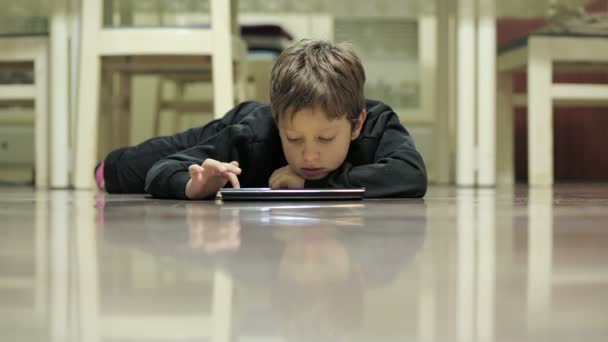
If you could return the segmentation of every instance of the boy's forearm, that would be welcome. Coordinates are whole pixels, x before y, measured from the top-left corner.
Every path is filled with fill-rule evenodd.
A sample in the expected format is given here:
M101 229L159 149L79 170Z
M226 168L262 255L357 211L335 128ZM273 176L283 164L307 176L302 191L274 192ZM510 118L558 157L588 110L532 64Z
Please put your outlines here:
M193 200L210 199L214 198L218 191L217 189L214 189L207 186L202 189L196 190L193 185L192 178L190 178L187 182L185 186L184 195L186 199Z
M350 163L346 163L323 179L305 182L305 187L310 188L343 188L366 187L365 197L370 198L397 197L406 197L411 198L424 196L427 189L427 177L425 168L421 158L416 151L411 151L411 155L404 159L400 158L384 158L372 164L354 166Z
M180 164L168 163L161 163L151 168L146 178L146 192L158 198L188 199L185 192L187 183L190 178L188 171L183 169Z

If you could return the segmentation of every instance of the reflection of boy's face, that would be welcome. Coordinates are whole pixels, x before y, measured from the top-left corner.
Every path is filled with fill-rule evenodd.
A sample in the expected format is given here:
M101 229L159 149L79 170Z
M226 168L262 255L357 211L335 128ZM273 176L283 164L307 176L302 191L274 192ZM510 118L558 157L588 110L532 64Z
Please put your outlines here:
M323 237L307 236L303 234L299 238L287 242L279 267L279 278L284 281L291 282L303 287L322 287L332 283L344 281L348 277L351 270L350 259L348 253L343 245L334 239L327 237Z
M285 115L283 120L280 120L279 127L281 140L286 160L296 174L303 178L312 180L324 178L330 172L338 168L345 160L350 144L359 134L362 124L365 119L365 112L360 115L360 119L353 129L345 115L337 119L330 120L324 110L317 108L305 108L291 115Z
M283 331L287 341L350 341L349 336L355 335L362 325L363 311L363 283L359 267L352 263L347 250L341 242L333 237L333 230L318 226L312 226L293 231L282 237L285 247L279 266L276 283L271 292L273 305L282 321Z

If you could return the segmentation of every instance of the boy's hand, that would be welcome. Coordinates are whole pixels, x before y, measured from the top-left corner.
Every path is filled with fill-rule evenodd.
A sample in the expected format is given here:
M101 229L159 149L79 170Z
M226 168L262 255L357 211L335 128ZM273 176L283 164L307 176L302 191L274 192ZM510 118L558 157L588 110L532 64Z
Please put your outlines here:
M269 185L272 189L285 188L293 189L298 188L304 188L305 179L300 176L293 171L289 165L288 165L274 171L269 180Z
M221 188L225 186L229 181L233 188L240 188L240 184L237 175L242 174L238 162L234 161L229 163L225 163L212 159L206 159L201 166L194 164L189 167L190 180L187 183L185 193L187 198L192 199L200 199L208 197L216 193Z

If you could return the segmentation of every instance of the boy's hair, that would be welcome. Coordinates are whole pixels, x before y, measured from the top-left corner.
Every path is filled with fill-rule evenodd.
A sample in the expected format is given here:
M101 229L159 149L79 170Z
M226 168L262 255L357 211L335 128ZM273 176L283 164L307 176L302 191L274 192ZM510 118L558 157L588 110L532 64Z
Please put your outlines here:
M365 109L364 85L365 79L365 73L361 62L350 45L345 43L334 44L324 41L303 39L282 52L273 67L271 76L270 99L274 121L278 124L280 119L306 108L319 108L325 111L329 119L335 119L346 115L347 119L353 126L358 118L361 111Z

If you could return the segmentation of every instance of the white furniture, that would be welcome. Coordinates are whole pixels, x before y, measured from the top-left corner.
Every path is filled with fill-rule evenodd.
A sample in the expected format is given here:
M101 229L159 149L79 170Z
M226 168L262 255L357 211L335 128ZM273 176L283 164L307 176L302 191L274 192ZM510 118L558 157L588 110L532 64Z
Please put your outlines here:
M214 118L214 108L212 95L205 92L198 92L196 98L186 97L189 86L212 85L211 67L212 65L210 61L190 59L181 61L165 72L160 73L160 77L157 87L157 95L156 111L154 119L154 135L161 135L161 124L163 112L172 112L173 116L171 132L176 133L184 129L183 124L185 115L194 113L205 116L207 120L201 120L208 123L209 117ZM247 58L247 50L245 42L241 41L234 51L235 104L245 101L250 99L248 81L251 77L248 73L249 68ZM174 97L168 97L165 91L168 85L175 87Z
M495 0L462 0L456 1L438 0L437 5L438 28L437 51L437 72L435 146L435 156L436 182L446 184L455 183L460 186L495 186L495 72L496 55L495 20Z
M562 84L553 82L553 69L558 70L563 63L574 64L608 63L608 37L544 35L533 35L528 38L527 44L500 54L498 58L498 71L499 75L498 90L498 128L497 133L499 145L498 150L497 170L499 182L509 184L514 183L513 140L513 104L528 103L528 162L529 184L535 186L553 185L553 105L580 103L608 103L608 85L590 84ZM527 100L523 101L512 94L512 72L526 67L528 93Z
M50 108L50 172L50 188L65 188L69 186L70 159L69 142L70 113L71 109L70 101L74 94L75 84L70 84L70 61L69 57L70 51L70 21L68 7L68 0L54 0L50 2L49 49L50 60L48 73L50 78L49 84ZM72 29L72 44L74 41L74 29ZM72 45L72 50L76 49Z
M48 74L48 38L44 36L17 36L15 37L0 37L0 63L7 63L24 62L33 63L34 71L34 84L0 85L0 102L24 102L34 101L34 139L35 159L34 163L35 173L35 185L39 188L45 188L49 186L49 137Z
M101 62L101 58L107 56L149 56L153 55L188 56L212 56L212 66L214 117L220 117L234 105L233 62L235 52L241 43L233 34L234 29L231 12L235 1L217 0L210 0L210 11L211 25L207 28L202 27L182 28L167 27L155 28L108 28L102 26L103 0L88 0L82 2L81 14L82 24L80 45L79 88L77 111L76 116L75 161L73 185L77 188L92 188L94 184L92 174L96 162L98 138L97 133Z

